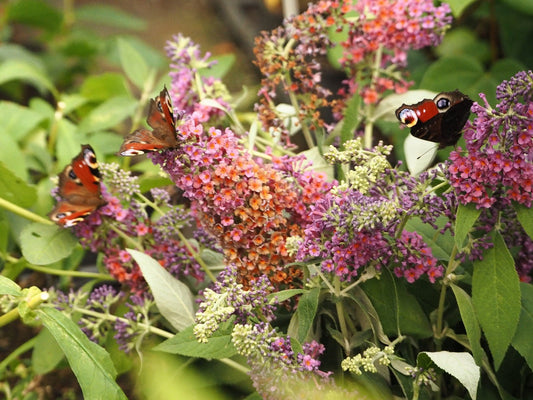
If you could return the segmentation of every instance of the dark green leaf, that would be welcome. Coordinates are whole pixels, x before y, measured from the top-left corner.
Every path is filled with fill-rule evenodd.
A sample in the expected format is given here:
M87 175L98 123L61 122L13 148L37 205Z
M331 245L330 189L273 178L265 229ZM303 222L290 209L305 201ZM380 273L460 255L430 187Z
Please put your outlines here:
M483 354L483 350L480 343L481 337L481 332L470 296L460 287L452 284L451 286L457 302L461 316L462 321L465 328L472 351L472 353L477 365L481 365Z
M282 302L290 298L299 294L303 293L305 291L302 289L286 289L288 290L284 290L277 292L271 293L271 294L267 296L270 301L276 300L281 303Z
M385 334L391 336L395 336L399 334L410 335L420 338L423 338L432 336L431 326L428 319L424 313L416 298L409 293L406 288L404 283L392 277L391 273L384 272L379 279L371 279L362 284L361 287L370 299L379 316ZM401 332L398 332L398 323L399 327Z
M448 5L449 4L452 11L453 16L457 18L457 17L461 16L462 12L471 4L475 2L475 0L447 0Z
M533 239L533 208L529 208L517 203L513 203L513 207L517 214L517 218L525 232L526 232L531 239Z
M486 62L490 60L490 48L487 42L480 41L472 30L466 27L460 27L450 31L445 35L441 44L436 48L436 52L440 57L455 56L460 56L467 55L476 59L481 62ZM464 3L462 0L458 2Z
M513 347L522 355L528 364L529 368L533 370L533 342L532 338L533 326L533 285L526 283L520 283L521 293L521 310L520 317L516 332L512 342Z
M521 0L502 0L503 3L513 8L520 13L522 13L526 14L530 16L533 16L533 2L526 0L527 1Z
M472 299L475 310L488 342L494 361L494 366L498 369L512 340L516 330L520 314L520 293L519 278L514 266L514 262L500 233L494 233L494 246L485 253L482 260L474 262L474 271L472 281Z
M44 29L48 31L55 32L59 31L62 25L62 14L57 10L49 5L47 2L39 0L17 0L19 1L9 2L7 9L7 17L9 21L25 24Z
M64 229L54 225L47 225L39 223L33 223L26 226L20 234L21 247L22 253L28 262L37 265L47 265L56 262L70 255L78 242L68 229Z
M54 308L40 308L37 312L44 325L51 333L67 358L71 368L76 376L81 387L85 399L105 399L110 400L127 398L115 381L116 372L108 353L101 347L90 341L87 337L71 319Z
M460 203L458 206L456 219L455 224L455 243L458 249L461 250L463 249L465 240L468 234L479 217L482 209L476 209L475 205L473 204L464 205Z
M199 343L193 333L193 324L171 338L156 346L154 350L175 354L178 354L191 357L199 357L209 359L218 359L231 357L237 353L231 341L231 325L228 329L221 331L217 331L209 339L207 343Z
M24 208L28 208L33 205L37 198L35 188L29 185L20 178L16 176L11 170L6 167L4 163L0 161L0 197L5 200Z
M299 300L296 314L298 314L298 324L297 331L298 333L297 338L300 343L304 343L307 339L312 329L314 318L315 318L318 306L318 301L320 292L320 288L312 288L312 289L303 293Z

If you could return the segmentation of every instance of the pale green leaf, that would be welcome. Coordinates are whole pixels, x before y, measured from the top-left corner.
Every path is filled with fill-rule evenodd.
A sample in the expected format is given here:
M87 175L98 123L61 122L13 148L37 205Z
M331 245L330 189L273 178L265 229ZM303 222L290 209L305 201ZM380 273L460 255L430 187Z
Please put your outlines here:
M521 283L520 285L522 294L521 301L522 305L521 310L520 317L516 332L512 342L513 347L522 355L528 364L529 368L533 370L533 342L532 338L533 326L533 285L526 283Z
M127 76L139 89L143 89L146 81L149 75L149 68L144 58L129 42L123 39L118 39L118 47L121 65Z
M132 115L137 105L137 100L123 96L114 97L106 101L91 111L87 117L79 124L79 133L85 133L99 131L114 127L121 122Z
M3 131L2 135L7 135L16 140L20 140L33 129L43 120L43 116L36 112L26 107L23 107L15 103L4 101L0 101L0 125Z
M530 238L533 239L533 208L529 208L517 203L513 203L513 207L516 211L517 217L521 225Z
M87 337L71 319L54 308L50 307L41 307L37 312L45 327L49 330L67 358L70 366L77 378L82 390L85 399L102 399L111 400L127 398L115 381L116 372L108 353L101 347L91 341Z
M8 60L1 64L0 65L0 85L15 80L20 80L32 84L42 91L47 90L51 92L55 95L57 95L57 91L52 82L44 73L33 65L19 60Z
M28 208L34 204L37 199L37 196L35 187L28 185L24 180L17 176L9 169L6 166L1 160L0 163L0 197L5 200L24 208Z
M131 249L127 249L138 264L151 290L158 308L161 313L176 330L180 331L194 323L194 303L193 296L190 290L186 285L175 278L167 271L155 260L151 257L139 251Z
M47 265L53 263L69 256L78 242L68 229L64 229L54 225L47 225L39 223L31 223L24 227L20 235L21 249L23 255L28 262L37 265Z
M476 364L471 354L464 352L455 352L442 351L438 352L423 352L418 354L417 359L417 365L423 364L427 364L427 360L423 359L427 357L442 370L455 377L467 390L472 399L476 399L477 393L477 389L480 379L480 369Z
M468 234L479 217L481 210L476 208L474 204L462 205L464 204L459 204L455 223L455 243L457 248L461 250L464 246L464 242Z
M6 295L17 296L21 294L21 289L19 285L10 279L2 275L0 275L0 295Z

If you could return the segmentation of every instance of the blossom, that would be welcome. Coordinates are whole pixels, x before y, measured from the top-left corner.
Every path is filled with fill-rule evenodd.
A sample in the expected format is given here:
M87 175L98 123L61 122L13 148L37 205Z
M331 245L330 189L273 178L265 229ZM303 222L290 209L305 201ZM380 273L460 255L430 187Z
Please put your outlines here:
M488 104L484 95L480 94L485 103L485 107L475 102L471 110L477 116L472 123L467 122L464 133L468 154L462 156L460 148L450 154L450 181L456 192L460 202L464 204L473 203L478 208L488 208L496 204L508 205L513 201L531 208L533 196L533 73L529 71L518 73L508 81L504 81L498 86L496 96L500 102L494 109Z
M300 157L295 160L279 159L270 164L256 162L238 142L233 132L229 129L222 130L212 127L204 131L196 112L185 117L177 132L180 144L178 148L149 155L153 162L161 166L191 202L191 207L197 220L204 230L215 238L219 247L223 249L227 264L236 264L242 282L247 285L265 273L274 285L291 284L301 278L302 272L295 266L286 266L294 260L288 253L285 246L285 238L301 232L307 218L307 210L312 202L330 187L323 175L304 170L307 166Z
M345 163L356 163L352 173L347 175L346 181L335 187L312 206L310 214L312 221L307 227L297 254L297 259L303 261L312 255L322 260L320 265L323 272L335 274L341 281L350 282L368 268L379 270L386 267L391 269L399 277L405 278L409 282L413 282L426 275L431 282L442 275L442 268L432 254L431 250L418 233L405 230L400 222L404 219L416 216L435 227L437 218L444 213L449 211L448 202L430 192L424 192L434 177L426 174L419 179L411 176L407 173L391 169L385 158L391 149L380 144L371 151L363 150L361 139L345 142L346 149L342 151L334 149L326 155L327 160Z

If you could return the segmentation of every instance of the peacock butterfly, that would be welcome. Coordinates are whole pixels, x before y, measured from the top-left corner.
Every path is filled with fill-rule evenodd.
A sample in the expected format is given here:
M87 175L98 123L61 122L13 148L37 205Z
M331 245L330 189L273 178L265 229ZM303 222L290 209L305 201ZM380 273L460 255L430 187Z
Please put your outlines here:
M100 176L98 168L98 163L94 151L90 145L82 145L82 149L80 153L72 159L71 163L66 166L59 176L58 193L61 199L53 210L49 214L50 218L59 225L63 227L72 227L84 219L95 210L106 203L101 196L100 184Z
M471 107L473 102L469 97L457 90L450 92L440 92L433 100L425 99L416 104L410 105L404 104L396 110L395 114L399 121L411 129L411 134L417 138L433 142L439 144L439 148L455 145L460 137L461 131L469 117Z
M137 129L132 133L126 136L118 154L124 156L131 156L143 154L147 152L157 151L175 147L177 146L175 119L170 96L165 86L158 96L150 100L150 105L147 120L148 125L154 130L151 131L144 128Z

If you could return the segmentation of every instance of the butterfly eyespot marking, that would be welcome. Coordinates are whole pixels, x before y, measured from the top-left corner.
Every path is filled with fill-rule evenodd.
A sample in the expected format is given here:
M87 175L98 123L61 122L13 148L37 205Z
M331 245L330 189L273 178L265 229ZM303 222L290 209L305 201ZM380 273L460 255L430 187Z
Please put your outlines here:
M446 95L442 94L440 94L435 97L434 101L440 113L445 112L450 108L452 103L450 99Z
M410 128L417 124L418 120L418 118L417 113L412 109L406 108L402 110L399 113L398 117L402 124L403 124Z
M72 167L70 166L71 165L67 166L67 173L70 178L75 181L78 182L79 180Z

